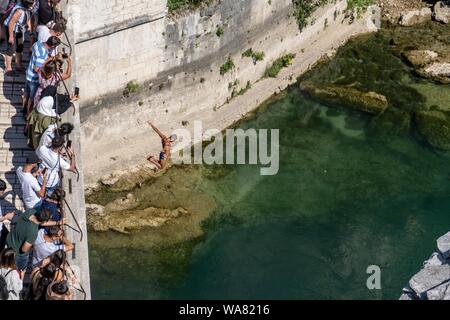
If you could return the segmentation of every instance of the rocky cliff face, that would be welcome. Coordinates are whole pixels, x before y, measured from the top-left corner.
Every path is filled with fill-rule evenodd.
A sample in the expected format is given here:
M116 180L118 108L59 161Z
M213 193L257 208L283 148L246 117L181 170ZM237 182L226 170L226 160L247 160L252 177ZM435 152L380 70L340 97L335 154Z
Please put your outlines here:
M412 277L408 284L404 289L400 300L450 300L450 232L437 239L437 249L428 260L424 262L422 270Z
M387 23L392 25L399 24L405 26L410 26L429 21L433 19L443 23L449 23L450 19L450 1L435 1L413 0L377 0L376 3L382 8L383 16L383 20Z

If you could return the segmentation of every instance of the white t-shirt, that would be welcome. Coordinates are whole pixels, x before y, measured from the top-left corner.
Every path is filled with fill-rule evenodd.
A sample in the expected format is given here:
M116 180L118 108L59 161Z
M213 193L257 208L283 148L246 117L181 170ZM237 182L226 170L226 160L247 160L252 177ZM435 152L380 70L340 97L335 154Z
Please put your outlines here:
M0 275L5 279L7 286L8 291L9 289L9 295L8 300L20 300L20 292L22 291L23 287L23 282L20 278L20 277L19 273L15 270L3 268L0 268Z
M42 43L44 43L52 36L50 32L50 29L45 25L39 25L36 29L36 30L38 33L38 41ZM49 50L49 56L56 56L57 50L57 48Z
M47 183L46 187L50 188L54 187L58 185L60 180L59 173L60 169L66 170L70 170L70 165L62 156L55 152L50 148L44 145L38 148L36 152L37 156L42 160L42 166L47 168ZM39 184L43 185L42 176L38 177Z
M42 135L41 138L38 148L38 150L41 146L45 146L50 147L51 145L52 140L55 136L55 131L57 128L57 124L51 124Z
M22 167L19 167L16 172L16 173L21 184L23 199L26 209L30 209L37 205L41 199L37 194L41 189L41 187L38 182L36 178L30 173L24 173Z
M48 257L55 252L59 250L64 250L64 245L62 244L56 244L52 242L47 242L44 237L45 233L45 229L41 229L40 231L39 229L38 235L33 245L33 266L34 266L38 265L41 261Z

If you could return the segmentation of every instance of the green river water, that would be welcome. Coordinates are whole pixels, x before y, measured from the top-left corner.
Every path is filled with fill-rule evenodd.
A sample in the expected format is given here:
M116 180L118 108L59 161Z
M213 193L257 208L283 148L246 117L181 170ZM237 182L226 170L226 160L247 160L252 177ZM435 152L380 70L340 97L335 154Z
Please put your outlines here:
M101 244L124 236L113 233L90 234L90 246L93 298L101 299L398 299L403 287L436 248L436 239L450 230L450 154L430 148L409 129L401 130L395 125L378 124L373 117L335 105L325 105L305 95L295 85L279 97L263 105L251 119L240 124L241 128L280 129L280 170L276 176L261 176L258 166L233 166L228 168L198 167L192 189L216 199L217 207L203 225L204 235L197 239L156 248L142 245L112 248ZM362 83L378 83L378 92L395 97L394 102L402 109L450 103L449 87L416 78L402 60L387 50L389 36L372 35L353 41L340 51L337 58L328 66L320 67L305 77L315 79L327 79L350 74ZM381 269L381 290L368 290L366 268L377 264ZM178 177L189 180L192 171L178 168ZM139 237L153 230L149 229L126 237ZM363 62L357 54L366 52Z

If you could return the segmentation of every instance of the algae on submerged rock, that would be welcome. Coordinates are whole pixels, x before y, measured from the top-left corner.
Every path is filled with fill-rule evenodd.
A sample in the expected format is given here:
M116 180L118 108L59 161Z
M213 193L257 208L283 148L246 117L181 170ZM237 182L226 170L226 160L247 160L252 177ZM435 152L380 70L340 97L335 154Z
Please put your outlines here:
M385 111L388 107L388 101L386 97L375 92L364 92L352 87L336 86L314 86L314 84L306 82L302 82L300 86L302 90L307 92L314 97L327 102L344 104L348 107L372 114L379 114Z
M448 99L450 87L446 84L450 79L449 64L445 61L450 61L450 27L434 22L430 22L412 27L403 27L397 26L384 29L374 35L364 35L351 40L347 45L339 49L334 59L321 64L301 77L301 89L312 96L333 106L344 106L375 115L370 127L377 134L407 132L411 129L418 130L433 147L448 150L447 146L446 125L442 124L442 118L422 113L430 110L431 105L437 104L436 109L444 111L450 104ZM415 118L416 128L410 121ZM439 92L439 100L435 95ZM440 85L440 90L434 87ZM419 76L427 80L418 79Z
M450 114L441 111L435 110L427 111L416 112L415 118L419 132L427 141L431 145L437 148L445 150L450 150Z

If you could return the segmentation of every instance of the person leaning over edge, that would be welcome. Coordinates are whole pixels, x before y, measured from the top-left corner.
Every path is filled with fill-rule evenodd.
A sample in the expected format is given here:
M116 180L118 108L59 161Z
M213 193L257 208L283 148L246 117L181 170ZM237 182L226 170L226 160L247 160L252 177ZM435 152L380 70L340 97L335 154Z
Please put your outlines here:
M52 140L57 136L63 136L70 135L74 129L74 128L73 124L69 123L64 123L59 126L59 129L57 124L51 124L41 136L38 148L37 149L43 146L44 145L48 147L51 147Z
M42 146L35 152L42 161L42 166L46 167L48 171L47 188L46 196L51 196L55 190L60 184L60 170L66 170L72 172L76 172L76 168L75 155L71 148L65 148L64 144L65 140L64 137L58 136L52 139L52 144L50 148L45 145ZM62 155L63 149L65 149L70 159L70 163L64 159ZM38 177L38 180L41 186L44 183L41 177Z
M38 168L41 161L34 152L27 157L26 162L23 168L19 167L16 172L18 178L21 184L23 201L26 209L35 209L39 211L45 197L46 191L47 172L43 172L43 170ZM41 187L39 184L36 175L41 175L44 182Z
M64 231L58 226L52 226L46 229L40 229L36 240L33 245L33 267L39 266L43 260L59 250L64 250L65 252L69 252L73 250L74 246L71 241L64 237Z
M8 235L6 241L8 248L11 248L15 251L16 263L18 270L25 270L28 264L32 247L38 235L39 226L44 226L61 225L65 222L56 222L50 221L51 213L47 210L42 210L38 214L35 209L29 209L20 214L16 224Z
M40 70L45 63L49 59L53 59L53 57L49 57L50 52L61 44L61 41L58 37L52 36L44 43L36 42L32 47L32 53L26 74L26 79L25 92L23 98L23 107L26 112L27 117L31 110L34 102L34 98L39 87L39 74Z

